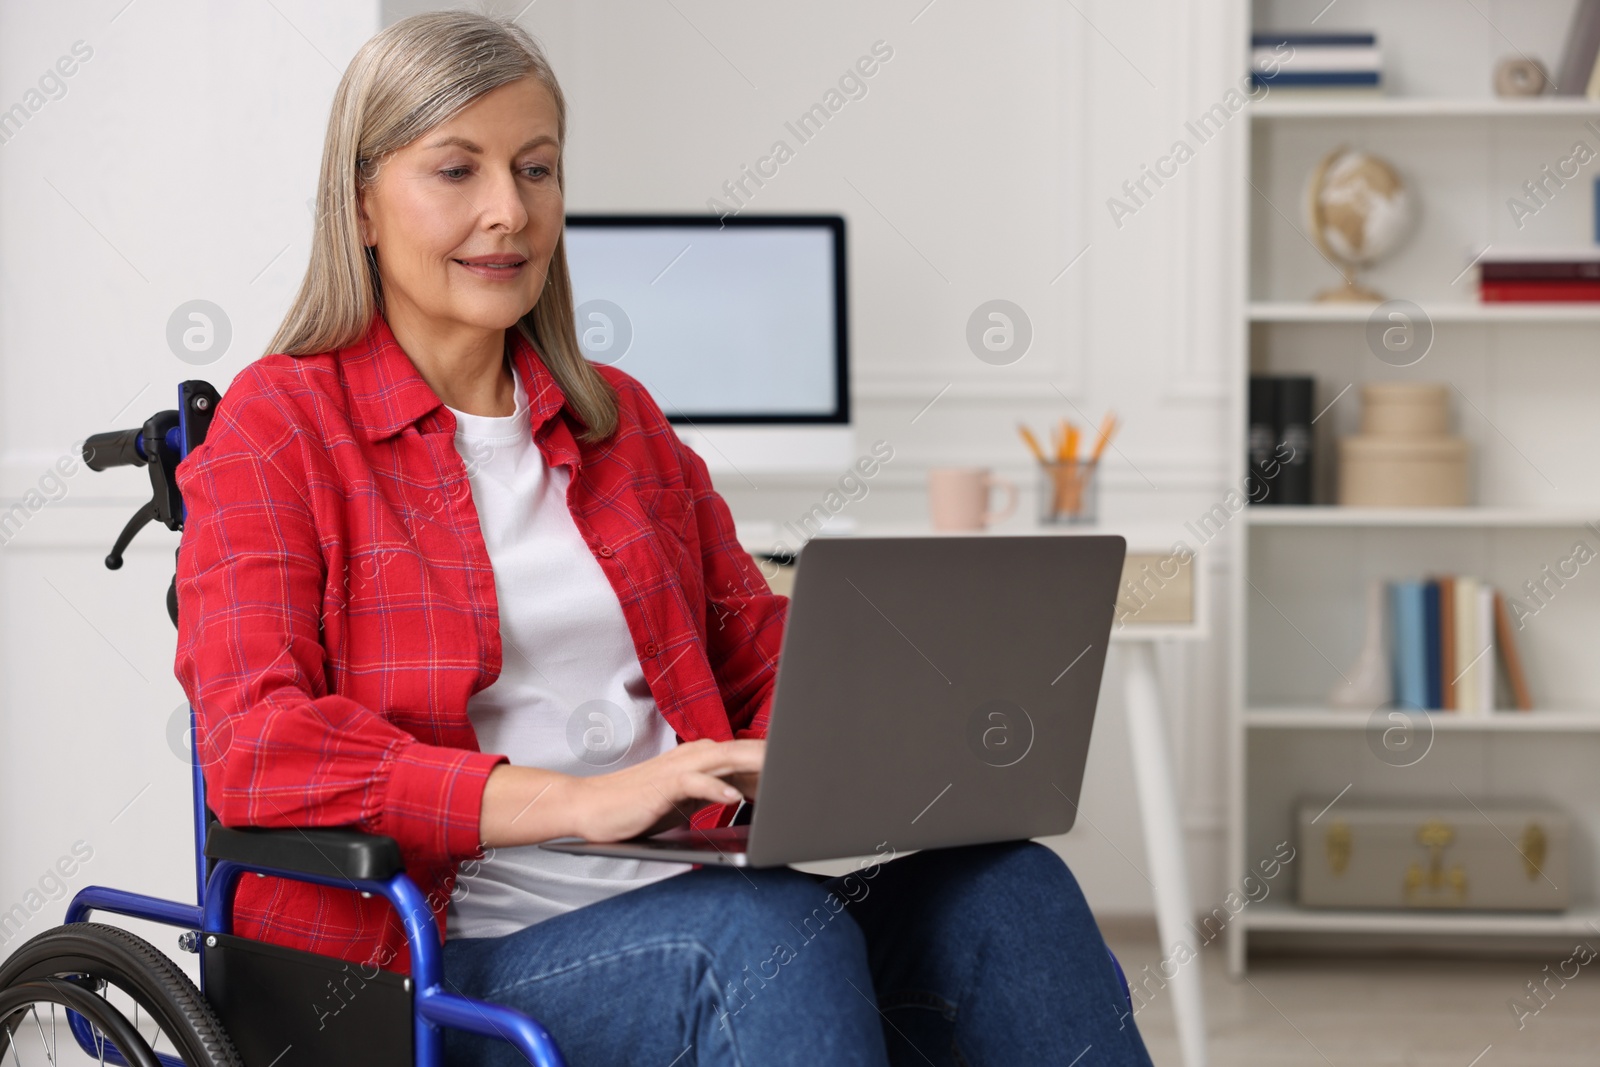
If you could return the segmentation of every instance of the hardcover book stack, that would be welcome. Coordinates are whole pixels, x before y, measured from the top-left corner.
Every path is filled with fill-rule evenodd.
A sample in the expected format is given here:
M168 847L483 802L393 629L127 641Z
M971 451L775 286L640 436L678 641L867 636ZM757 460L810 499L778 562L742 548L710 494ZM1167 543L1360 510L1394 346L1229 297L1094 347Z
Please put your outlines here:
M1321 98L1331 96L1374 96L1382 94L1381 60L1376 37L1374 33L1259 33L1252 36L1252 83L1258 88L1264 86L1275 94Z
M1469 576L1441 576L1387 583L1395 702L1401 708L1460 712L1467 715L1487 715L1499 707L1532 710L1532 700L1515 642L1512 620L1502 595L1490 584Z
M1313 503L1313 443L1312 428L1315 379L1304 376L1251 375L1249 388L1248 467L1252 473L1247 498L1255 505L1309 505Z
M1487 253L1479 260L1481 302L1586 302L1600 300L1600 248L1532 250L1526 249Z

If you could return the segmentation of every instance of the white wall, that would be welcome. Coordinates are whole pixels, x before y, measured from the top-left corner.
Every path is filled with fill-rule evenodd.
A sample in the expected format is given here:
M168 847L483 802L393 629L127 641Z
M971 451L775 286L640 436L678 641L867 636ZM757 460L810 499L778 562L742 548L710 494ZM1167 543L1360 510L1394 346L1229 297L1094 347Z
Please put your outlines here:
M781 8L692 0L663 4L540 1L521 20L547 46L573 109L567 174L571 210L698 210L881 38L895 55L752 202L751 211L836 210L849 218L859 438L892 440L897 456L855 508L864 522L921 517L925 468L946 463L983 463L1025 483L1032 469L1013 426L1117 410L1126 427L1108 459L1102 508L1107 518L1181 527L1222 495L1237 435L1224 392L1238 349L1230 317L1231 148L1212 141L1135 216L1113 226L1104 202L1179 137L1184 120L1219 99L1236 72L1245 32L1217 0L1144 4L900 0L867 4L828 0ZM0 107L8 106L80 38L95 54L0 153L0 499L17 500L84 434L143 420L190 375L223 385L266 344L306 262L311 192L331 93L350 54L383 22L440 4L294 0L137 3L112 21L125 0L55 7L0 1ZM190 890L186 765L168 748L166 722L183 697L171 671L174 634L162 607L176 535L150 528L115 575L98 562L142 494L141 473L78 470L60 499L39 510L0 554L0 908L9 908L80 838L96 851L70 888L92 881L183 898ZM1103 915L1148 913L1150 901L1112 657L1077 831L1057 843ZM1219 642L1165 659L1199 904L1222 893L1224 654ZM1030 353L1007 368L978 362L963 341L968 314L996 296L1021 304L1036 329ZM164 325L175 306L198 297L221 304L234 326L232 349L212 365L192 369L167 350ZM793 518L816 501L825 481L718 482L740 520ZM28 934L60 920L59 901L30 922Z
M174 406L177 381L200 376L222 387L264 347L300 280L309 246L312 195L329 104L344 64L380 24L376 2L280 0L267 4L190 0L40 4L0 2L0 109L23 102L40 77L79 41L92 50L57 99L45 99L0 150L0 501L21 498L86 434L141 422L157 409ZM100 560L150 486L143 471L91 472L70 464L55 498L0 537L0 828L0 913L21 902L78 839L94 854L70 879L70 891L95 882L182 899L194 898L187 764L169 745L167 722L184 697L172 671L175 635L163 605L178 536L160 526L145 529L120 572L107 572ZM190 366L166 344L166 320L178 305L198 297L220 305L233 325L230 350L208 366ZM60 921L65 902L53 901L22 929L28 937ZM157 943L170 949L172 932L158 931Z

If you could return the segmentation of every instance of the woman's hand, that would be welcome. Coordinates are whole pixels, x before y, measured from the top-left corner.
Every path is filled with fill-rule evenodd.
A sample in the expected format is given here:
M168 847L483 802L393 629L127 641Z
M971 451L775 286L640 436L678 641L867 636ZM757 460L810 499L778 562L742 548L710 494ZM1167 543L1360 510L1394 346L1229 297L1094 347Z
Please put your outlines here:
M708 804L729 804L756 793L765 749L765 740L745 739L722 742L703 739L681 744L661 755L611 773L584 778L539 768L500 764L489 774L483 794L480 834L483 845L495 847L526 845L573 835L594 842L617 841L688 824L693 813Z
M643 762L610 773L572 780L572 824L579 837L592 842L613 842L687 825L695 812L708 804L729 804L755 794L764 757L766 740L746 739L719 742L704 738L683 744Z

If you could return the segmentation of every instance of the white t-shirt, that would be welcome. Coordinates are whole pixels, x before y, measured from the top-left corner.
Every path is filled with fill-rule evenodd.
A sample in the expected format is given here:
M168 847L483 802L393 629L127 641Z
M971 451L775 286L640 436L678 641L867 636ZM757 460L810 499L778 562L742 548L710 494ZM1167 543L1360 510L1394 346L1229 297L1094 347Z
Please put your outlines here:
M661 715L644 678L618 598L572 518L566 499L570 467L549 468L532 439L528 397L516 374L516 412L503 418L478 416L451 409L457 421L455 446L463 457L493 571L499 610L503 670L495 682L469 699L468 712L482 751L507 755L512 763L587 777L641 762L676 745L675 732ZM685 864L557 853L532 846L497 848L476 865L464 864L447 913L447 937L502 936L562 913L691 869Z

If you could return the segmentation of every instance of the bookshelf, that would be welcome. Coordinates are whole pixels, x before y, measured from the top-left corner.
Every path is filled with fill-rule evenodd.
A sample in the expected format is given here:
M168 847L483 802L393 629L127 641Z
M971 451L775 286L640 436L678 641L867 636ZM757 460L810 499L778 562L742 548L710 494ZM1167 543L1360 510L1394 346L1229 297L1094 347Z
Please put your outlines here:
M1514 595L1546 565L1568 557L1575 539L1600 548L1600 425L1600 304L1478 304L1471 261L1487 247L1591 244L1598 158L1519 228L1505 202L1580 138L1600 151L1600 102L1552 97L1507 102L1491 95L1491 67L1510 48L1493 28L1499 16L1516 17L1518 48L1556 66L1573 0L1486 3L1476 16L1454 1L1252 0L1239 8L1250 30L1376 31L1382 51L1387 96L1375 99L1264 99L1252 104L1236 144L1238 361L1233 400L1239 423L1235 486L1245 479L1243 424L1249 374L1310 374L1318 379L1314 446L1317 501L1334 500L1336 441L1359 425L1359 384L1379 380L1449 381L1454 432L1470 441L1472 506L1455 508L1246 507L1230 546L1232 612L1228 871L1247 872L1280 841L1294 839L1293 805L1303 798L1337 804L1339 799L1552 801L1573 817L1572 909L1560 914L1301 909L1291 887L1241 911L1227 931L1229 972L1242 975L1253 948L1429 948L1486 955L1519 948L1551 948L1600 926L1600 707L1600 558L1580 570L1517 636L1537 710L1418 716L1431 741L1425 758L1395 767L1373 753L1371 713L1329 707L1328 693L1363 644L1366 583L1444 573L1475 575ZM1421 306L1434 329L1433 347L1418 364L1401 368L1379 361L1364 343L1371 305L1316 304L1310 295L1338 282L1301 230L1304 179L1324 153L1341 144L1370 151L1397 166L1419 204L1419 222L1405 246L1361 278L1383 294Z

